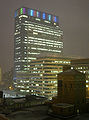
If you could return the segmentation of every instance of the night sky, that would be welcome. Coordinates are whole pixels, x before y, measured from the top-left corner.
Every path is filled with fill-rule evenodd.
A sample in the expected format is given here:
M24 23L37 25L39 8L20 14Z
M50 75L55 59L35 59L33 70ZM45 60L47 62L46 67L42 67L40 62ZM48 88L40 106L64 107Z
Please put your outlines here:
M36 9L41 11L57 15L58 17L59 15L59 23L64 33L64 39L63 37L64 47L64 54L68 56L79 56L89 58L89 0L0 0L0 65L2 68L3 72L9 71L8 70L12 67L13 67L14 48L14 11L18 8L24 6L30 8Z

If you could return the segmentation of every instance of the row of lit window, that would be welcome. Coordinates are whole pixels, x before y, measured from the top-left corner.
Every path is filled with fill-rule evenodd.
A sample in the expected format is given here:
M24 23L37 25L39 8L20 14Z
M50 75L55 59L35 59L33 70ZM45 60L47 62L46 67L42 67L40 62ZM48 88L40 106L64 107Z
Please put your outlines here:
M50 35L61 36L59 33L57 34L44 31L38 30L32 30L39 33L42 33ZM28 29L25 28L26 32Z
M50 45L51 43L46 43L42 44L44 43L38 41L36 44L36 40L34 43L34 41L32 42L23 42L23 43L32 45L36 45L47 46L59 48L63 48L63 45L59 44L60 45L56 44L58 45L52 43L54 45Z
M54 42L55 43L46 41L40 41L39 39L37 40L29 39L27 40L30 41L32 42L28 42L27 41L26 39L23 41L26 41L26 42L25 42L23 42L27 44L28 43L33 44L31 43L36 44L41 44L45 46L46 45L47 47L47 44L53 46L54 45L59 46L63 46L63 44L59 44Z
M18 41L20 41L20 38L22 37L16 37L15 39Z
M88 67L76 67L76 69L88 69Z
M26 90L20 89L21 92L29 92L29 90Z
M70 61L52 61L52 63L63 63L70 64Z
M31 29L36 30L46 31L51 33L55 33L53 32L58 33L61 35L63 35L63 31L59 30L61 29L57 29L55 28L54 30L54 27L49 27L45 25L41 26L43 25L40 26L35 24L31 22L31 24L27 23L29 24L23 23L22 23L25 27L26 29L31 30Z
M30 37L31 36L27 37L31 39L28 40L40 40L44 42L46 41L50 43L54 43L57 44L55 43L59 44L63 44L64 43L56 40L58 39L54 40L48 39L50 40L42 38Z
M43 48L35 48L31 47L31 49L39 50L44 51L49 51L61 53L61 51L60 50L56 50Z
M31 62L31 60L20 60L16 59L15 62Z
M59 45L60 46L53 45L49 45L50 43L47 45L47 43L43 44L38 42L36 44L36 41L32 43L30 42L23 42L26 44L34 45L47 46L59 48L63 48L63 47ZM19 43L18 42L18 44L19 44Z
M54 31L52 32L45 30L43 30L39 29L41 30L37 29L36 31L35 27L33 31L40 33L43 33L52 35L61 36L61 34L59 32L55 33ZM24 29L27 30L29 29Z
M15 32L14 35L20 34L20 30L19 32Z
M54 34L62 33L63 34L63 32L59 30L55 30L51 28L48 29L42 26L39 27L35 25L33 26L28 24L28 25L24 25L24 26L26 30L32 30L35 31L36 30L37 31L37 30L45 31L50 33L54 33ZM28 25L29 25L29 26Z

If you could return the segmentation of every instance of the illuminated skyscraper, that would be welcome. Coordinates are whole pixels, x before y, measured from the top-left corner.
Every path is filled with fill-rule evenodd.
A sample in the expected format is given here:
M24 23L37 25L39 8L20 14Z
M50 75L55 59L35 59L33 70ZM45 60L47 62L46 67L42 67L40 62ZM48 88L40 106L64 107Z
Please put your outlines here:
M43 52L52 53L50 54L55 53L59 55L62 55L63 53L63 42L62 40L63 36L63 32L60 28L59 25L59 21L57 16L36 10L23 7L18 9L15 12L15 24L14 41L14 85L17 90L20 91L23 89L24 89L24 92L30 92L30 79L29 75L30 63L31 61L36 59L36 56Z

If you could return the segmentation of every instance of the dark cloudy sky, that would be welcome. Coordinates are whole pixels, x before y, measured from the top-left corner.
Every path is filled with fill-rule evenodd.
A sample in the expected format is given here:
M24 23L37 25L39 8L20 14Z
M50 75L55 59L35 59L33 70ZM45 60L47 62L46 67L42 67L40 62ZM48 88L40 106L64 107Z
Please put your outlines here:
M25 6L29 8L34 8L38 10L43 11L54 14L58 16L59 16L59 22L61 27L64 32L64 40L63 38L64 44L64 54L70 56L77 56L88 57L89 59L89 0L0 0L0 66L2 67L3 71L7 71L9 69L13 66L13 62L14 44L14 11L18 8L22 6Z

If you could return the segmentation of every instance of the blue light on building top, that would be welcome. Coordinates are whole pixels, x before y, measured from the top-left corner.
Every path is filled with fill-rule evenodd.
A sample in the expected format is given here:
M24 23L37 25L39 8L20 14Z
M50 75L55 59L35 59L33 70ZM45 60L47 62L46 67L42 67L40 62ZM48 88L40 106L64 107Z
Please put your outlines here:
M45 19L46 19L46 14L44 12L42 18Z
M30 10L30 16L34 16L34 10Z
M19 15L24 14L30 16L39 18L45 20L52 22L58 23L59 21L58 17L47 13L38 11L33 9L27 8L20 8L20 9L15 11L15 13L14 17L15 17Z
M54 20L54 22L57 22L57 17L55 15Z
M14 17L16 17L18 14L16 10L15 13Z
M41 18L40 17L40 12L37 11L37 17Z
M28 9L28 15L30 15L30 9Z
M48 15L48 20L51 21L51 15Z

